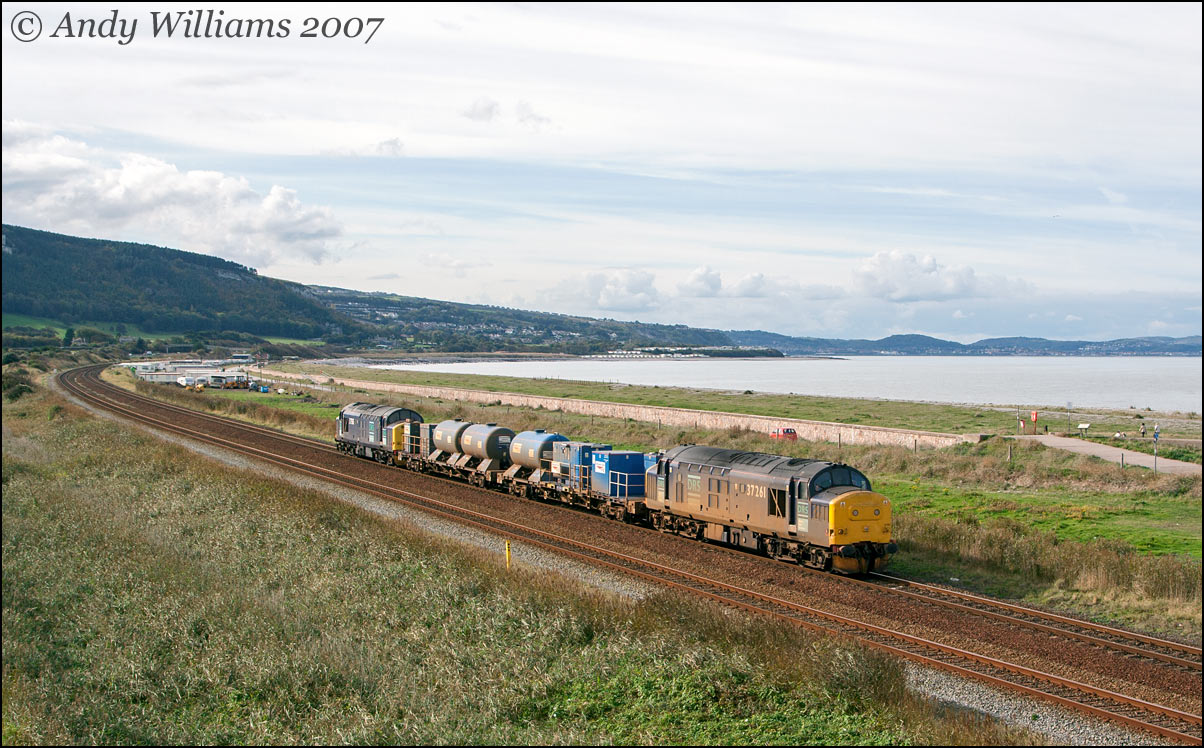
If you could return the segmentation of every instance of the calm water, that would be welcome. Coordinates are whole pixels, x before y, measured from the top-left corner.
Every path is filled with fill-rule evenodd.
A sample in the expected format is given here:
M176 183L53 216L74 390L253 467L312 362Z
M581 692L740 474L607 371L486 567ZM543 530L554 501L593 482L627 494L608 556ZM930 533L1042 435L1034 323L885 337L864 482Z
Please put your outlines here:
M644 385L697 387L815 395L940 402L1065 407L1068 402L1080 407L1147 408L1163 411L1201 411L1201 357L923 357L877 356L840 359L652 359L630 360L593 359L529 362L483 362L384 366L380 368L614 382Z

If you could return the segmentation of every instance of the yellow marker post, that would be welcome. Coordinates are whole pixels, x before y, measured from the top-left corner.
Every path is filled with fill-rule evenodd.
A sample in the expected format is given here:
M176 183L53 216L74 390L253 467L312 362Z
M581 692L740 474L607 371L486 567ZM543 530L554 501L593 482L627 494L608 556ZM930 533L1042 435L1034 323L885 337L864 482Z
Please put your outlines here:
M511 553L510 544L510 540L505 540L506 566L508 571L510 569Z

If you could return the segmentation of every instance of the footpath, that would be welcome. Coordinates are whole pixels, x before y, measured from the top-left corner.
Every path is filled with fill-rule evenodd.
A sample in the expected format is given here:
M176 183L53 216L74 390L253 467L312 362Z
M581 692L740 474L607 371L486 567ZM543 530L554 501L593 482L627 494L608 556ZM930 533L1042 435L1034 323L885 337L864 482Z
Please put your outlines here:
M1007 438L1039 441L1046 446L1097 457L1120 464L1131 465L1154 469L1154 455L1097 443L1079 439L1046 435L1014 435ZM1180 475L1201 475L1203 466L1159 457L1157 461L1157 472Z

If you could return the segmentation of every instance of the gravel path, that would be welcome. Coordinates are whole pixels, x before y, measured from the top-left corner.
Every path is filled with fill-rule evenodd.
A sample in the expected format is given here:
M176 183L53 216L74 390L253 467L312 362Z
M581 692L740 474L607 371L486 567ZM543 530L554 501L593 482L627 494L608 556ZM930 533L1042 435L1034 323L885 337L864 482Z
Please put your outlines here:
M1115 447L1086 440L1048 435L1014 435L1006 438L1033 440L1050 447L1101 458L1119 464L1123 461L1125 465L1137 466L1154 469L1155 456L1141 452ZM1164 473L1182 475L1202 475L1202 466L1190 463L1159 457L1157 461L1157 470Z

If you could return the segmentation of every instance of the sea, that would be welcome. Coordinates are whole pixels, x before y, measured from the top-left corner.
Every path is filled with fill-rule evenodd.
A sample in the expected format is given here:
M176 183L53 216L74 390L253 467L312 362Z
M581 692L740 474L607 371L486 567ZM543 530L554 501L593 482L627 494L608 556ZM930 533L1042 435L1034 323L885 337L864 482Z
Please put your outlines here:
M585 358L568 360L510 361L477 361L457 363L404 363L381 365L376 368L604 382L825 396L1063 409L1083 408L1148 409L1165 412L1201 413L1202 357L1154 357L870 356L830 358L727 359L723 358L635 359Z

